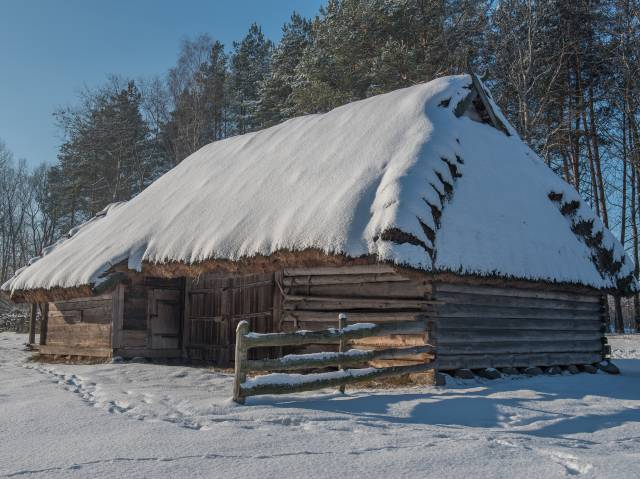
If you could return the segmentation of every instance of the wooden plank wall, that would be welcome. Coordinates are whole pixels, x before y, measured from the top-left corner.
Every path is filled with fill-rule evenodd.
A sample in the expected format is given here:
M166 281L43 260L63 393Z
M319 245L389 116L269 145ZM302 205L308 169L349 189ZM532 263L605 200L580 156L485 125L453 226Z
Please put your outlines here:
M604 310L601 296L557 291L453 284L435 284L434 289L434 298L446 304L436 306L438 312L437 341L439 369L546 366L593 363L602 360L604 329Z
M222 366L227 366L232 363L234 355L236 325L242 320L249 320L250 330L257 332L274 332L276 327L274 323L274 273L242 275L209 273L191 280L187 288L187 324L185 330L185 351L191 359L210 361ZM258 348L250 353L250 359L275 357L270 348Z
M332 327L338 327L338 313L343 312L348 313L348 323L364 322L379 323L414 320L420 317L433 317L433 310L430 302L432 298L432 287L427 280L416 280L398 275L390 266L373 265L363 266L284 269L282 291L284 295L281 330L286 331L326 329ZM430 334L426 330L424 334L397 335L364 339L352 342L353 346L372 349L425 345ZM372 366L384 366L410 364L431 359L427 354L401 360L372 362ZM302 352L325 351L332 350L331 346L323 345L306 347Z
M46 344L39 349L42 354L78 355L107 357L111 355L111 336L112 302L111 294L105 294L100 296L68 300L59 302L49 303L47 336Z

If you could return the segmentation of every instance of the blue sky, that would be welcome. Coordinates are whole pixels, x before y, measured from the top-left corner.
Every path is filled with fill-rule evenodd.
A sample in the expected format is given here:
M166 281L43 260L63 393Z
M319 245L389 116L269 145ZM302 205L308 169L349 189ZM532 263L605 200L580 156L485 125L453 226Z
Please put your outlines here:
M18 158L25 158L32 165L55 161L60 139L51 114L56 108L73 103L78 92L84 85L95 86L106 80L109 73L135 78L165 73L175 62L182 39L206 33L231 47L231 41L242 38L253 21L259 22L267 36L275 41L280 38L282 25L294 10L309 17L317 13L323 0L101 0L0 0L0 137Z

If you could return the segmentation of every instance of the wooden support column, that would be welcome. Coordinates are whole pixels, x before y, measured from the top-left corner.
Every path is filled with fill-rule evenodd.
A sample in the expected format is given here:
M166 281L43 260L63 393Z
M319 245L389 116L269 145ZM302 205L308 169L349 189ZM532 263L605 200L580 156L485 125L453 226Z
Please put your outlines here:
M182 323L182 354L185 359L189 356L187 347L190 341L190 331L191 327L190 314L190 291L192 282L192 278L188 277L184 277L183 300Z
M118 284L113 291L112 296L112 300L111 343L111 349L114 350L120 348L122 344L122 335L124 315L124 292L125 288L123 284Z
M40 345L45 345L47 336L48 318L49 303L40 303L41 318L41 322L40 335L39 341Z
M37 303L31 303L30 308L30 313L29 334L29 338L28 345L35 345L36 326L37 314Z

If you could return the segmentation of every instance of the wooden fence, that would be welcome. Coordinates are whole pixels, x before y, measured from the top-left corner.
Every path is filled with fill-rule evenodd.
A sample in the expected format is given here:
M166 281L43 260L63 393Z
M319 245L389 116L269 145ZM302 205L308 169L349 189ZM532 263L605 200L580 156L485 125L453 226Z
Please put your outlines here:
M238 324L236 332L235 369L233 400L243 405L246 397L267 394L284 394L333 387L338 387L342 393L346 384L422 372L436 368L435 356L436 348L429 344L410 347L372 350L346 349L349 340L396 334L419 334L427 331L427 320L380 323L355 323L348 326L346 314L339 314L339 327L316 331L299 331L291 333L273 333L265 334L250 332L248 321L242 321ZM306 354L292 354L274 359L248 360L248 351L253 348L262 347L302 346L311 344L339 344L339 352L329 352ZM374 368L343 369L350 366L361 366L371 360L397 359L424 353L434 355L434 361L411 365ZM336 367L338 371L303 374L274 373L247 379L248 373L255 372L303 370Z

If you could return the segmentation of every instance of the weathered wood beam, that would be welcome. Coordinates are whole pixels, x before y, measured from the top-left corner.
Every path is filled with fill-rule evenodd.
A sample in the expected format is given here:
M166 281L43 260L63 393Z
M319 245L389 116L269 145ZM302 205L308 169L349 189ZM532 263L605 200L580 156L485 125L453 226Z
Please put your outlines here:
M384 264L375 264L371 265L359 265L340 267L324 267L302 268L284 268L284 276L304 276L327 275L345 275L368 274L376 274L395 273L395 269L391 266Z
M453 304L463 305L482 306L519 307L550 309L577 311L585 311L597 314L601 311L601 305L596 302L590 302L563 300L544 298L530 298L510 296L490 295L475 293L454 293L438 292L437 297L438 301Z
M408 312L402 311L400 312L350 312L349 315L351 322L368 322L375 323L401 321L407 321L420 320L426 316L419 312ZM328 311L316 311L297 310L293 311L284 311L283 321L289 321L318 322L322 323L331 322L335 322L336 313Z
M540 330L523 330L477 329L473 330L461 329L440 329L439 340L443 343L451 344L455 343L472 344L499 341L512 341L517 342L530 341L537 342L535 341L588 340L600 341L603 335L599 328L590 330L556 330L552 331Z
M561 330L586 331L602 331L602 322L600 318L595 317L591 319L559 319L537 318L533 320L526 318L497 318L476 316L476 317L453 318L447 317L440 317L438 323L444 335L449 330L465 329L471 331L490 329L517 330L535 330L548 331L552 335L554 331Z
M312 275L285 276L283 279L283 285L289 287L311 285L319 286L320 285L341 285L371 283L409 283L411 279L392 273L378 273L376 274L330 274L320 275L321 274Z
M30 308L30 312L29 335L29 342L28 340L29 345L34 345L35 343L36 328L37 312L37 306L35 303L31 303Z
M343 352L332 352L326 353L321 357L315 354L309 354L291 355L276 359L250 360L246 362L246 367L248 371L264 371L305 369L320 368L338 366L357 366L375 359L384 360L399 359L420 354L431 354L435 353L435 348L430 345L419 346L404 348L392 348L376 350L360 350L354 349Z
M488 354L444 354L439 351L438 362L440 370L450 370L469 367L480 368L497 367L495 368L518 367L544 366L576 364L590 364L595 363L601 360L601 354L597 353L565 353L567 352L553 353L523 354L498 354L494 353Z
M533 342L527 341L510 342L506 341L497 341L478 343L448 343L442 338L438 338L438 355L470 354L486 353L497 354L502 354L556 352L558 353L567 352L581 352L588 353L602 351L602 342L598 340L572 341L537 341Z
M247 348L262 347L289 346L296 346L312 344L339 344L340 339L350 340L374 336L383 336L391 334L416 334L426 331L426 320L419 321L402 321L391 323L372 324L371 327L363 327L359 328L354 323L344 331L340 331L337 329L317 331L300 331L293 333L276 333L268 334L250 333L245 336L245 344Z
M41 345L38 350L39 354L50 355L68 355L94 357L110 357L112 352L111 348L107 347L99 348L101 347L87 347L76 345Z
M580 319L589 320L599 317L599 313L591 313L587 311L580 311L549 309L518 307L480 306L453 304L435 305L439 317L446 318L484 317L497 318L549 319Z
M443 305L443 302L419 299L415 300L407 299L377 298L355 298L333 297L303 296L285 295L284 310L316 310L337 311L353 309L406 309L423 310L431 305Z
M436 286L436 292L468 293L473 294L507 296L529 298L551 299L581 302L600 303L600 295L595 293L592 295L577 293L543 290L539 290L518 288L508 288L491 286L447 283L438 283Z
M242 397L269 394L286 394L326 388L333 388L342 385L373 380L422 372L435 369L438 367L436 362L405 366L398 366L386 368L375 369L365 374L356 373L359 370L348 370L344 371L345 375L341 377L334 377L324 378L316 374L307 375L308 379L303 382L295 383L270 383L252 385L242 384L240 387ZM356 371L354 375L349 374Z
M41 324L39 342L41 346L47 344L47 337L48 317L49 303L40 303L41 319Z

